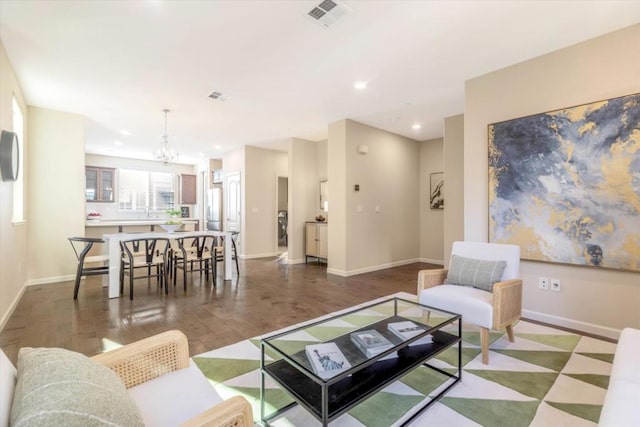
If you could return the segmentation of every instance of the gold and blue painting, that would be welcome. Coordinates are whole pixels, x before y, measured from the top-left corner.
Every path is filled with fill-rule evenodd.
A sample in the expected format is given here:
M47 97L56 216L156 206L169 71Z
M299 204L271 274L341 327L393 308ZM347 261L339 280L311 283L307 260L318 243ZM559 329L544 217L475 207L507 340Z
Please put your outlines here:
M516 244L520 246L522 259L626 270L640 270L640 93L491 124L488 129L489 147L489 238L491 242Z

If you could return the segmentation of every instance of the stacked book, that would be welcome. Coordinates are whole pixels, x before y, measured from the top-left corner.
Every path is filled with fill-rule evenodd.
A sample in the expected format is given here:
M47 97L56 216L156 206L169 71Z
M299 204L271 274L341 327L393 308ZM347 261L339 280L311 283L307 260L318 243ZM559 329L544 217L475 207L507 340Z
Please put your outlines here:
M393 347L393 344L388 339L381 335L378 331L372 329L370 330L360 331L351 333L350 338L354 345L368 357L373 357Z
M416 323L409 321L404 321L400 322L388 323L388 330L400 338L404 341L414 337L421 334L425 331L425 328L416 324ZM428 335L410 344L410 346L416 345L429 344L433 342L431 335Z
M351 365L334 342L320 344L308 345L305 348L306 355L315 373L323 379L327 379L332 377L351 368Z

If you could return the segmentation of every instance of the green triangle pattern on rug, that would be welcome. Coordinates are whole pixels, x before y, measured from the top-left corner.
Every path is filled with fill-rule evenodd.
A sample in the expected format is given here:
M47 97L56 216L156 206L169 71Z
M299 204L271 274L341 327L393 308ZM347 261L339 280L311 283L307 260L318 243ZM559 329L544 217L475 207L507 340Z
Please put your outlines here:
M530 425L535 415L540 402L538 401L520 401L498 400L470 399L454 398L443 397L440 402L468 418L483 426L490 427L501 427L505 426L514 427L525 427Z
M520 360L552 370L558 372L562 370L571 357L572 352L540 351L506 350L496 349L495 352L503 354L516 359Z
M555 373L523 372L503 371L481 370L469 370L468 372L490 381L494 382L519 392L525 395L541 400L552 387L559 374Z
M217 383L222 383L236 377L260 368L260 362L256 360L230 359L195 357L193 359L195 363L207 378Z
M547 395L553 396L556 385L563 391L563 402L544 401L547 406L563 413L562 422L568 425L579 425L590 422L597 423L601 409L600 404L586 404L580 400L581 390L563 389L587 384L604 389L608 386L608 376L603 374L603 363L611 363L613 355L609 353L581 353L580 364L568 363L581 340L580 335L561 333L549 327L545 337L545 328L535 334L518 332L519 326L525 331L532 331L531 325L523 320L513 327L517 340L513 344L504 339L492 349L488 366L481 363L478 328L463 324L464 341L474 347L462 347L462 381L450 389L447 394L420 415L409 426L416 427L425 425L452 426L464 424L464 418L483 426L512 426L549 425L549 411L539 407ZM419 367L353 408L336 421L337 425L394 426L418 405L422 406L428 398L444 387L448 377L428 367ZM195 363L212 382L222 397L228 398L234 395L244 395L252 404L256 421L260 421L260 339L254 338L249 346L244 342L194 358ZM377 319L374 313L362 315L346 315L332 326L318 326L306 331L318 339L332 338L350 329L340 325L352 324L359 327ZM266 405L269 413L286 406L294 400L267 376ZM458 361L458 347L454 346L433 358L429 363L453 374ZM301 407L281 414L282 425L316 425L317 421ZM301 341L297 335L295 341L278 340L278 345L290 351L301 350L313 341ZM498 332L491 335L493 343L505 334ZM595 361L593 370L588 365L588 359ZM523 350L519 338L527 339ZM589 338L589 348L593 348L593 339ZM567 376L578 381L566 382ZM292 416L294 421L287 421L288 414ZM610 352L610 344L602 347ZM457 333L457 326L448 329ZM550 345L558 351L550 351ZM575 416L575 424L569 421Z
M575 353L578 354L595 359L603 361L609 363L613 363L614 355L615 354L601 353L588 353L579 352Z
M425 396L405 395L398 395L382 391L374 395L359 405L349 411L349 414L361 422L366 426L375 427L386 427L392 425L423 400Z
M463 331L462 336L463 341L470 344L480 347L481 344L480 339L480 332L474 331ZM504 335L504 333L496 332L490 332L489 337L489 344L494 342Z
M562 374L584 382L606 389L608 388L609 380L609 376L604 375L590 374L577 374L566 373Z
M568 413L573 415L593 422L598 423L602 407L598 405L579 404L567 403L559 403L546 401L547 404L557 409Z
M561 349L567 351L573 351L581 338L579 335L568 334L562 335L531 334L519 334L517 335L528 340L537 342L543 344Z

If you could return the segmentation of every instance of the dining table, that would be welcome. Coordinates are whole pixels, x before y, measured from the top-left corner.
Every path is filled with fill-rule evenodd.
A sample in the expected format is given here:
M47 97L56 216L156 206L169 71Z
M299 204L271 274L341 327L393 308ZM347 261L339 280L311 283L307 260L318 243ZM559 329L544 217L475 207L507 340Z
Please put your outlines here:
M232 233L228 231L219 231L207 230L205 231L164 232L122 233L104 234L103 238L107 244L109 268L108 279L108 294L109 298L118 298L120 295L120 265L121 251L120 242L133 239L158 238L176 239L203 236L224 237L223 255L224 263L223 261L224 280L232 280Z

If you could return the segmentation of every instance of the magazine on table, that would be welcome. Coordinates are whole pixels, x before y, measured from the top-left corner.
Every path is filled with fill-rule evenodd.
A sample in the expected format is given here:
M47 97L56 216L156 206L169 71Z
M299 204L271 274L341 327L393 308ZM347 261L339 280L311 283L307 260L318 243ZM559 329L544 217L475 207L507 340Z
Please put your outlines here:
M388 330L390 331L403 340L407 340L421 334L425 331L425 328L413 322L409 321L404 321L400 322L394 322L388 324ZM428 335L410 344L410 346L417 345L429 344L433 342L432 335Z
M372 330L359 331L350 334L350 339L356 346L360 350L368 357L373 357L393 347L393 344L388 339L381 335L378 331L371 329Z
M309 361L315 373L323 379L327 379L332 377L351 368L351 365L334 342L320 344L308 345L304 348Z

